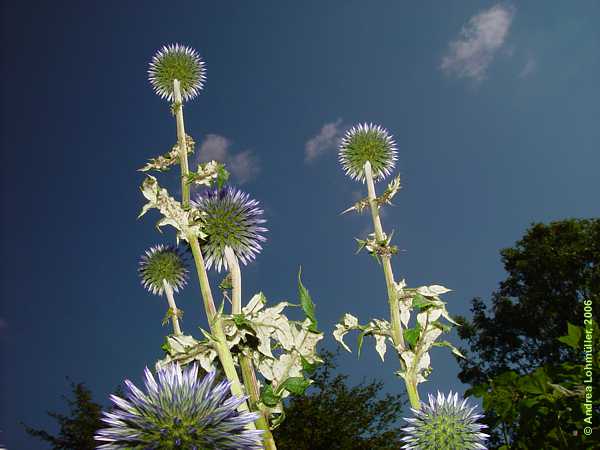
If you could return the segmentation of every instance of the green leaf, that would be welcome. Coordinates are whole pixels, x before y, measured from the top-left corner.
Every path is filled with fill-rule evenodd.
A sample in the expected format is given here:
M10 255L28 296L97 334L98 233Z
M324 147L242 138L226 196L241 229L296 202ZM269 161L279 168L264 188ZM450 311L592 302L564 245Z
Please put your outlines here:
M568 322L568 333L566 336L562 336L557 339L562 342L575 349L578 349L582 331L580 327L574 325Z
M302 367L304 371L305 371L309 374L311 374L315 371L319 364L318 362L312 363L309 362L304 356L300 355Z
M317 333L319 332L317 328L317 322L315 314L315 306L308 291L302 283L301 278L301 274L302 270L300 266L298 277L298 287L301 306L307 317L311 322L311 326L309 327L309 331Z
M163 344L162 343L161 348L165 353L169 354L171 352L171 348L170 346L168 337L165 337Z
M433 346L446 347L451 349L452 353L464 359L465 357L454 345L447 341L441 341L439 342L435 342L432 344Z
M310 381L302 377L292 377L285 380L278 389L279 392L284 389L295 395L302 395L311 383Z
M478 397L482 397L487 393L489 386L486 382L482 384L473 386L472 388L466 390L465 393L465 397L473 396Z
M227 181L228 180L230 175L223 165L219 165L217 171L217 186L219 190L220 190Z
M415 295L412 300L412 307L415 308L424 309L424 308L433 304L433 302L432 302L419 293L415 293Z
M405 341L413 348L415 347L420 334L421 328L420 324L417 323L416 327L412 328L407 328L403 330L403 333Z
M271 384L266 384L261 393L261 399L262 403L269 407L274 407L280 402L281 398L274 393Z
M252 322L247 319L244 314L234 314L232 317L235 324L238 328L241 327L245 327L252 328Z
M363 342L364 336L368 333L364 331L360 331L362 332L358 335L357 340L358 349L357 356L359 359L361 352L361 350Z

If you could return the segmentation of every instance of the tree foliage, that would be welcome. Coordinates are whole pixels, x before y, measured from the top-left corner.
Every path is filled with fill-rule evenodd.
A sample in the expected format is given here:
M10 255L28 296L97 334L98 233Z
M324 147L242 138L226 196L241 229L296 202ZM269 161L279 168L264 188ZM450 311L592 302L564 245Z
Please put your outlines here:
M304 396L292 397L286 409L286 418L281 426L274 431L279 450L370 450L374 449L389 450L400 448L401 431L394 427L405 402L402 396L388 394L378 398L384 383L375 381L352 387L346 385L347 376L339 374L334 376L333 372L336 367L333 353L323 352L324 364L318 367L313 375L315 381ZM59 429L58 435L53 435L46 431L25 426L27 433L51 444L53 450L94 450L97 444L93 437L96 431L103 426L100 419L102 406L93 401L91 391L82 383L71 383L72 398L63 397L68 403L69 411L66 415L48 411L48 415L58 421ZM116 395L122 395L118 388Z
M533 224L516 246L501 251L502 261L509 275L492 295L491 312L480 298L472 300L472 321L462 317L456 318L463 326L458 329L459 336L469 344L470 350L462 349L467 358L458 360L462 370L459 374L460 381L473 385L467 393L482 397L486 417L484 421L491 429L490 448L562 448L567 449L582 443L583 414L581 410L581 390L583 362L581 345L566 345L563 336L569 335L568 322L580 326L583 322L583 300L591 300L593 317L597 323L600 306L600 219L582 220L571 219L547 224Z
M565 362L542 366L527 374L520 376L514 371L508 371L496 376L485 383L475 386L467 391L465 395L474 395L482 398L488 425L497 430L501 437L496 437L496 448L503 450L515 449L524 450L538 448L542 442L546 450L558 449L565 450L579 448L600 448L600 426L592 421L600 414L600 398L596 395L588 396L594 419L586 423L586 394L592 394L591 389L592 384L583 382L587 377L582 371L582 363ZM569 334L560 340L576 351L583 348L584 332L582 328L569 324ZM591 365L595 368L593 378L597 379L600 360L600 353L596 352L591 359ZM593 347L597 349L600 344L600 331L594 321L593 334ZM582 433L583 426L589 426L593 429L590 437Z
M59 431L57 435L52 435L45 430L37 429L25 425L25 429L27 433L51 444L53 450L92 450L96 448L96 444L93 437L96 430L100 428L101 424L100 420L102 407L93 401L91 391L82 383L76 383L71 382L72 398L64 397L69 407L69 413L66 415L55 412L48 412L47 414L58 422L59 427Z
M402 433L396 423L399 419L405 400L402 395L387 394L382 397L378 397L384 383L376 381L351 387L346 385L347 376L340 374L334 375L333 372L336 367L333 353L325 352L323 356L324 364L318 367L313 376L314 382L305 395L291 399L286 408L286 419L274 433L278 447L282 450L368 450L376 449L389 450L401 448Z

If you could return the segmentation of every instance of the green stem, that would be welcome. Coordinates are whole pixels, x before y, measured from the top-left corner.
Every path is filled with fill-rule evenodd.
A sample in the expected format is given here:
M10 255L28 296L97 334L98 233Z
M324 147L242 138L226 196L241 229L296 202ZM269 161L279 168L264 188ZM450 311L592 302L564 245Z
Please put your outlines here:
M396 288L389 255L381 255L381 259L386 283L391 320L392 335L393 343L399 354L405 347L400 316L398 295ZM376 201L376 196L371 164L368 160L364 166L364 168L371 214L376 239L380 241L384 240L384 236L381 222L379 214L379 208ZM407 376L405 379L406 388L412 408L420 409L420 402L415 377L410 375L407 369ZM404 365L404 361L400 358L401 365Z
M184 121L183 116L183 103L180 90L180 82L176 78L173 83L174 85L174 97L176 122L181 170L182 174L181 178L182 200L182 205L184 210L189 207L190 195L190 187L187 181L187 177L189 173L189 169L187 155L187 147Z
M234 363L232 356L227 344L221 317L217 314L202 253L199 245L197 236L190 234L186 236L191 248L195 263L205 309L211 333L215 340L216 350L226 376L231 383L231 393L237 396L245 396ZM180 89L180 84L178 80L174 80L174 94L178 141L180 153L180 163L182 175L182 193L184 210L189 206L189 185L187 181L189 171L187 157L187 144L185 138L185 132L183 116L183 107ZM248 405L246 401L237 408L241 411L249 411ZM249 428L254 429L254 425L250 423Z
M268 416L259 408L260 394L258 383L251 359L248 355L239 354L243 380L249 397L251 410L260 412L260 416L255 422L257 428L264 431L264 443L266 449L276 450L276 445L269 427ZM238 260L231 247L225 246L224 253L230 271L232 286L232 314L242 314L241 301L241 272Z
M178 309L174 299L173 290L171 286L167 281L163 279L163 284L165 292L168 302L170 308L172 312L171 318L174 332L175 336L181 336L182 332L180 326L178 316Z

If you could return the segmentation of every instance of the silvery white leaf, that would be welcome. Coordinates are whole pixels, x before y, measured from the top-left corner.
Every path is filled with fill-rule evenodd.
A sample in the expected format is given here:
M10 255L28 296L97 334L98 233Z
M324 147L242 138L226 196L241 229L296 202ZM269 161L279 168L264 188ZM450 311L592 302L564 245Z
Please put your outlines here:
M355 327L359 325L358 318L350 314L346 313L343 317L343 322L346 327Z
M442 316L448 321L453 324L459 326L460 326L460 324L453 320L446 310L446 308L443 308L441 311Z
M417 288L417 292L422 295L426 297L436 297L444 293L452 291L450 289L443 287L445 286L436 285L432 285L430 286L424 286Z
M266 302L266 298L262 292L258 292L260 293L255 294L250 301L246 306L242 308L244 315L248 315L257 313L261 309L262 309Z
M335 324L336 328L332 333L334 337L347 351L351 353L351 349L347 346L343 340L344 335L348 333L349 330L343 325L339 324Z
M376 349L383 362L384 360L384 356L386 352L386 337L381 335L376 334L372 335L374 336L376 343Z
M412 364L415 358L415 353L409 350L408 350L401 352L401 356L405 363L407 367L412 367Z
M436 327L428 327L422 334L419 343L421 350L424 351L428 350L438 337L442 334L442 330Z
M416 368L417 373L420 373L423 369L427 369L430 365L430 356L428 352L426 352L421 355L418 364Z

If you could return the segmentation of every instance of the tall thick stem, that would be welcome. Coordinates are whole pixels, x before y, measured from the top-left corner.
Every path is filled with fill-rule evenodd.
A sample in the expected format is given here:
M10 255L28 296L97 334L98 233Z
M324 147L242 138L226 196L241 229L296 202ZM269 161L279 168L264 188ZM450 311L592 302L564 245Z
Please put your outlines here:
M191 234L186 237L191 247L195 263L205 309L211 333L216 342L216 350L226 376L231 383L231 392L237 396L244 396L242 386L230 351L227 344L222 322L216 310L202 253L196 236ZM190 192L187 180L189 173L187 154L187 147L183 116L183 106L179 81L174 79L174 97L178 142L180 153L180 161L182 181L182 204L184 208L189 207ZM248 405L246 401L239 406L240 411L249 411ZM255 426L251 424L251 429Z
M266 449L276 450L276 445L269 427L268 417L258 406L260 399L260 392L251 357L240 353L240 365L242 369L242 375L245 387L249 397L251 410L260 412L260 416L255 422L257 428L264 431L264 443ZM232 284L232 314L241 314L241 272L238 260L232 249L228 245L224 250L224 254L230 271Z
M392 338L396 349L403 349L405 348L400 317L398 294L396 288L391 263L390 256L386 255L381 255L381 259L386 283L391 320ZM380 241L384 240L384 235L379 213L379 209L377 202L371 164L368 160L364 166L364 168L371 214L376 239ZM416 379L413 375L408 373L407 367L407 376L405 379L406 388L412 408L420 409L420 402L416 384ZM401 360L401 364L405 363Z
M182 332L180 327L178 315L178 309L175 302L172 288L170 284L165 280L163 280L163 285L165 293L171 312L171 317L174 333L177 336L181 336Z
M183 114L183 104L180 89L180 82L176 78L173 83L174 85L174 109L175 113L179 151L180 155L181 175L182 205L185 210L189 207L190 197L190 188L187 179L189 172L187 153L187 147L184 121Z

